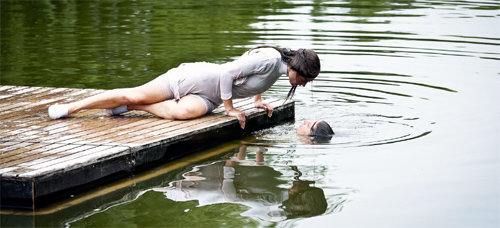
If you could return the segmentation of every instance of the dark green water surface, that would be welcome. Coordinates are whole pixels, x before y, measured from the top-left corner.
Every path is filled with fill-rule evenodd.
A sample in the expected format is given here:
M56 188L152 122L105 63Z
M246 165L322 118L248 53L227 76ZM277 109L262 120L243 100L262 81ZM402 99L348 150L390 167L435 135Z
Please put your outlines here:
M296 227L500 227L500 221L500 30L500 2L496 0L468 1L411 0L279 1L162 1L158 0L136 1L19 1L1 0L0 85L13 85L111 89L141 85L183 62L207 61L220 63L232 60L250 48L260 45L315 49L320 56L322 71L313 83L296 89L296 120L254 133L246 139L226 143L232 148L217 156L190 164L85 203L53 215L35 216L1 215L1 226L134 227L243 227L275 226ZM336 133L331 141L316 144L295 135L294 127L307 119L328 121ZM284 97L291 86L284 76L263 97Z

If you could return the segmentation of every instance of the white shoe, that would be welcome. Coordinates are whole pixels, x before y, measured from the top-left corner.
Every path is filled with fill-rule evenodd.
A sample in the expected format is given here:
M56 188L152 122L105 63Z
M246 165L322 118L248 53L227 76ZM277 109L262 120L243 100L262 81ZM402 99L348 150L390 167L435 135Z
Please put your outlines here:
M110 109L106 109L105 112L110 115L119 115L128 111L127 105L124 105L120 106L116 108Z
M49 106L48 111L49 117L52 119L57 119L65 117L69 116L68 115L68 109L67 105L59 104L56 104Z

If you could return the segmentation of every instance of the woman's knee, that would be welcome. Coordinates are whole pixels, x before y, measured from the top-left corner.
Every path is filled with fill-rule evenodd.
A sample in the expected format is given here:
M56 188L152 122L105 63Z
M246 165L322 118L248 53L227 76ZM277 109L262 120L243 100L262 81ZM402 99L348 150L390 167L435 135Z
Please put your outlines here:
M122 99L126 102L125 103L132 105L136 105L145 104L147 103L147 96L143 93L139 91L134 88L129 88L127 89L116 89L115 92L119 94L120 94L121 98Z
M155 84L147 84L145 85L144 85L133 88L128 89L124 96L130 104L151 104L160 102L165 100L168 99L163 91L161 87Z
M123 95L123 97L126 101L129 104L136 105L140 104L144 104L145 102L145 97L143 95L139 94L127 94Z

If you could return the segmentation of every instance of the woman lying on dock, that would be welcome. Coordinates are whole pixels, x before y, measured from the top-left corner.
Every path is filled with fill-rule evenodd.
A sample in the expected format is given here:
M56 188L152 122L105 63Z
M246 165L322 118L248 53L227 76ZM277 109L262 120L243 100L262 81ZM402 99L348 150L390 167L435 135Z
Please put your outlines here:
M62 118L84 109L107 109L108 114L117 115L132 110L142 110L166 119L179 119L183 120L197 118L209 113L223 103L225 108L226 114L237 118L242 128L244 129L247 115L243 112L234 108L232 99L244 98L254 96L255 107L267 110L269 116L273 115L273 106L262 101L261 94L270 88L278 79L281 75L286 74L292 87L285 99L290 99L293 95L297 86L303 86L316 78L320 71L320 61L317 55L313 50L307 49L292 50L284 48L262 46L249 50L236 60L223 64L217 64L204 62L186 63L174 68L143 85L132 88L115 89L68 104L58 104L50 106L48 110L50 118L55 119Z

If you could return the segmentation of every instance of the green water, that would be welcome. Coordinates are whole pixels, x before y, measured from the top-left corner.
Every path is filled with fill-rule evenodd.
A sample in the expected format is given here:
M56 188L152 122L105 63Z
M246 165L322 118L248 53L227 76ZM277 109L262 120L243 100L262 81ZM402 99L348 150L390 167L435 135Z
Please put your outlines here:
M248 138L228 143L234 147L221 155L189 165L51 215L37 216L2 215L1 226L136 227L167 226L179 227L255 227L259 226L340 227L500 227L500 106L498 101L500 84L500 2L496 0L470 1L407 0L285 1L21 1L1 0L0 84L108 89L141 85L183 62L207 61L220 63L232 60L249 48L259 45L273 45L295 48L311 48L319 52L322 68L320 75L312 84L296 89L296 120L257 132ZM294 126L307 119L323 119L331 124L336 134L330 142L315 144L294 134ZM281 78L263 97L285 97L290 87L287 78ZM236 160L237 152L245 146L247 151ZM304 187L294 189L294 183Z

